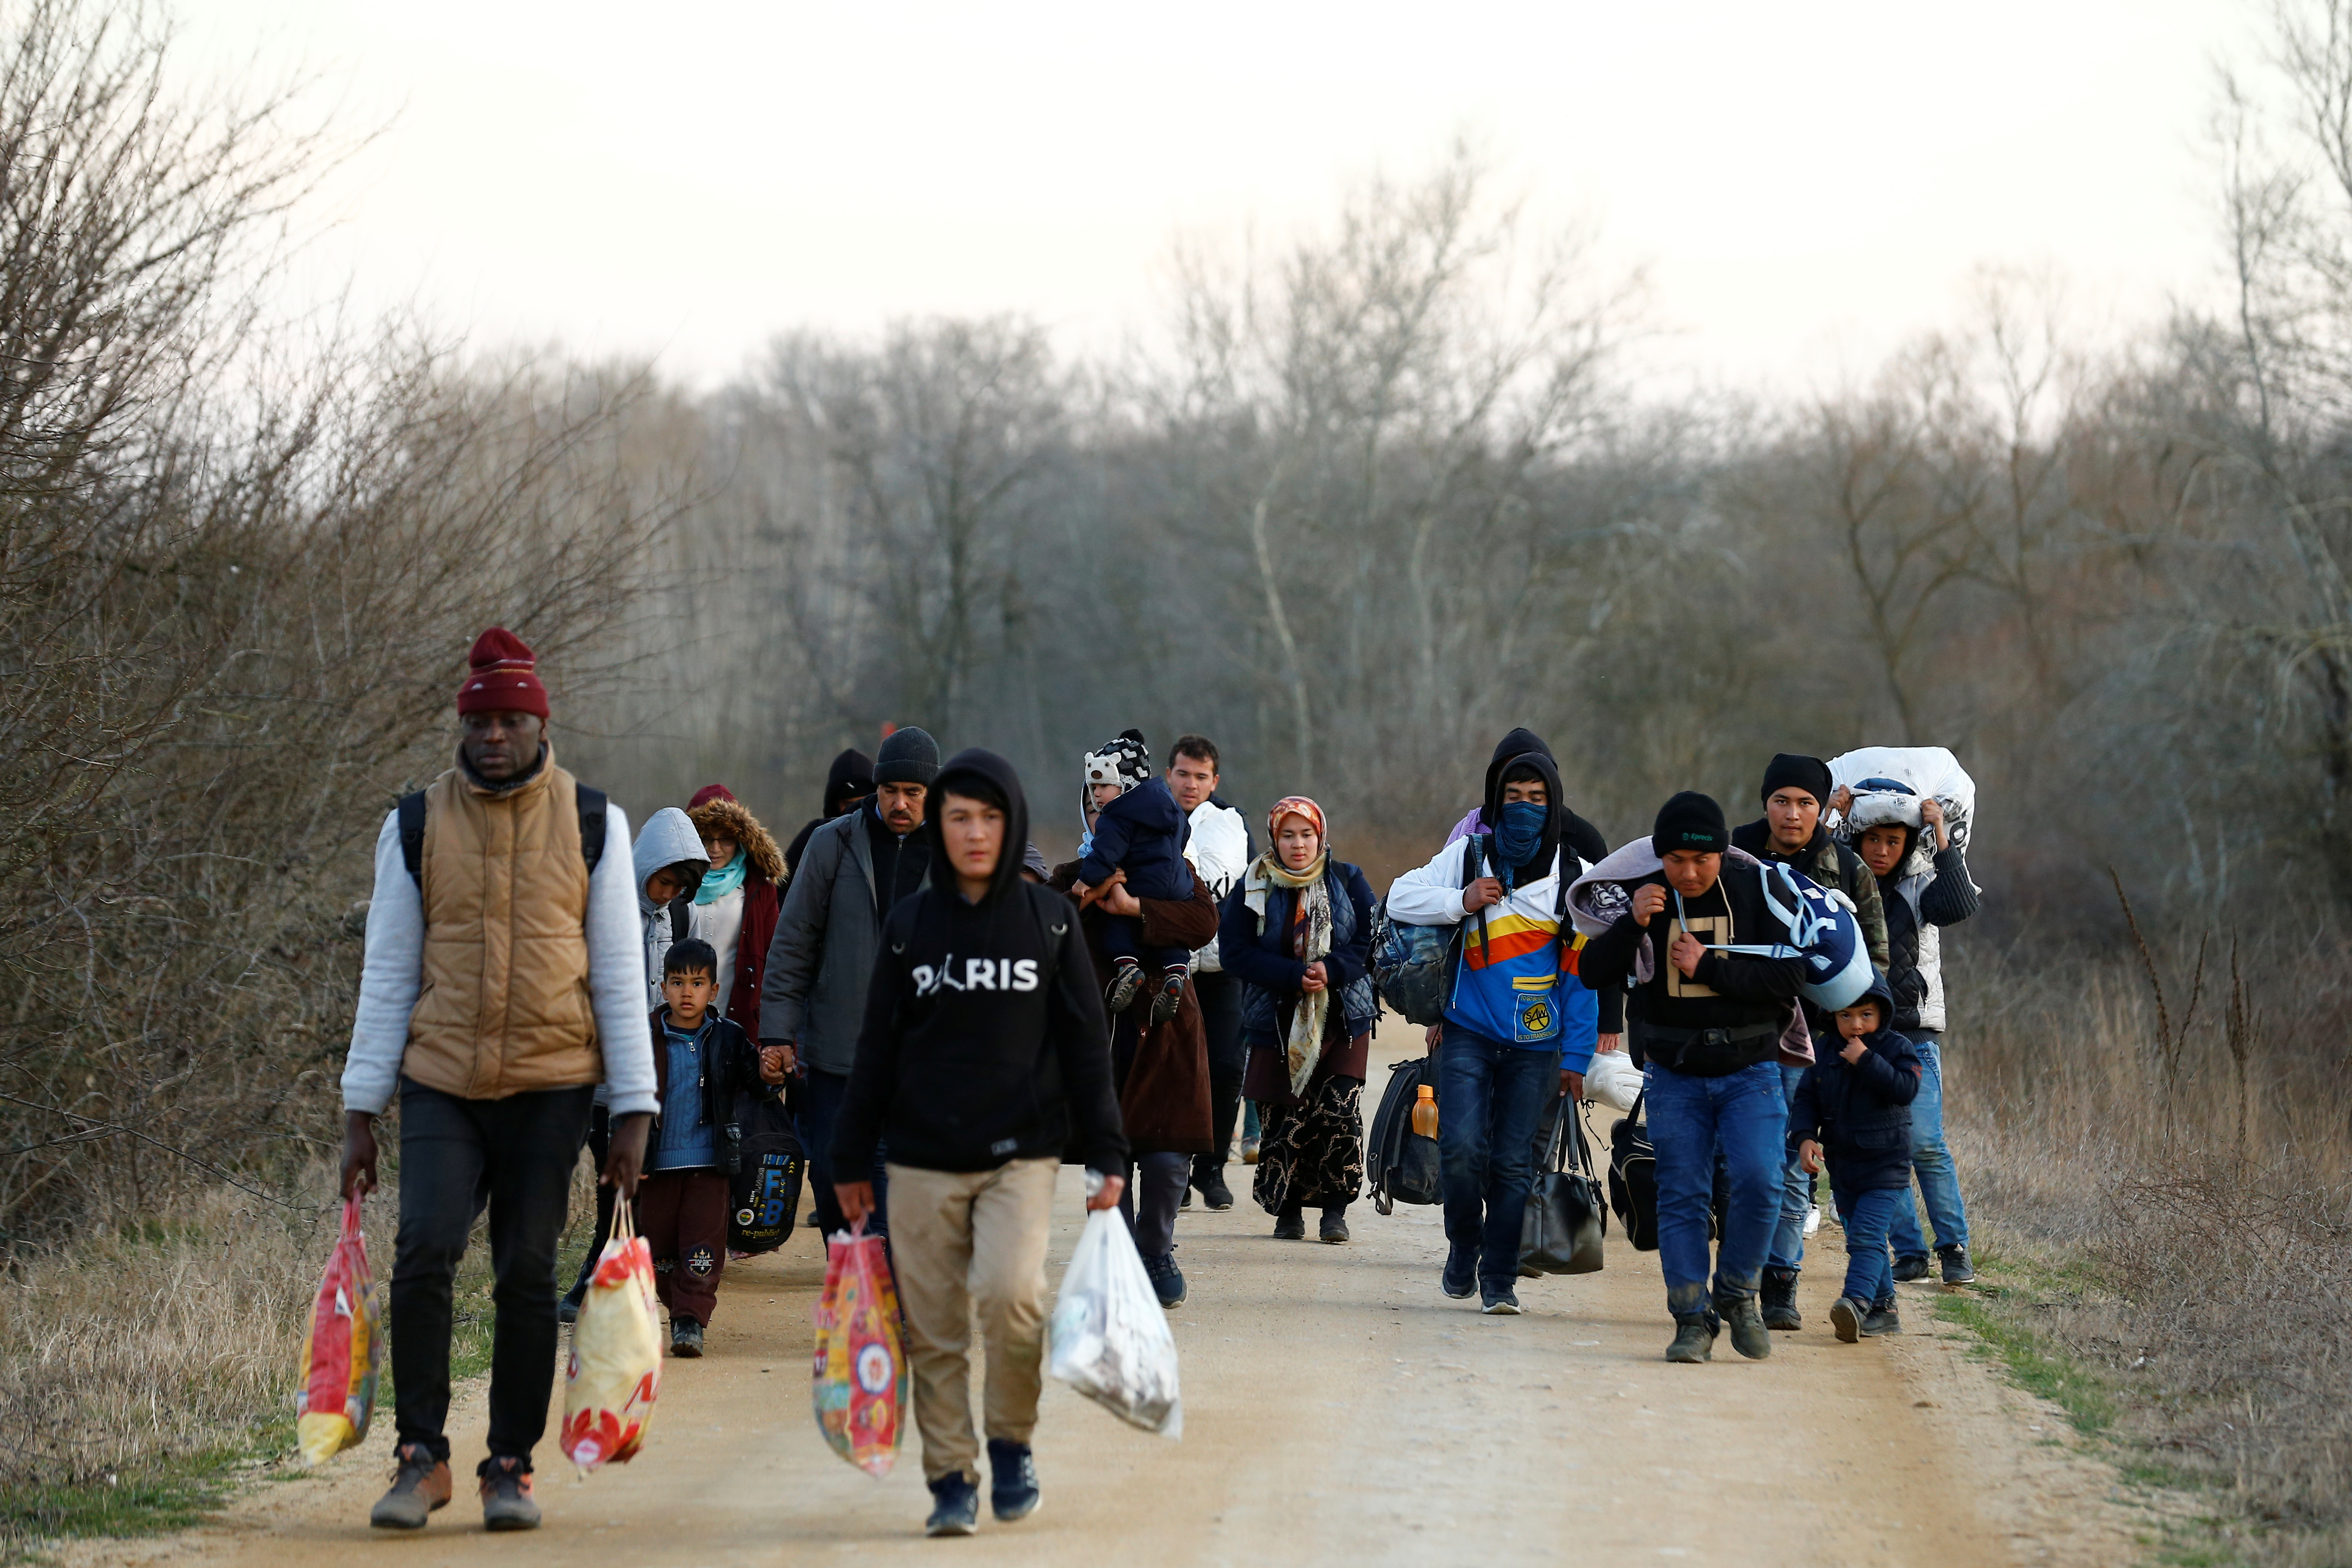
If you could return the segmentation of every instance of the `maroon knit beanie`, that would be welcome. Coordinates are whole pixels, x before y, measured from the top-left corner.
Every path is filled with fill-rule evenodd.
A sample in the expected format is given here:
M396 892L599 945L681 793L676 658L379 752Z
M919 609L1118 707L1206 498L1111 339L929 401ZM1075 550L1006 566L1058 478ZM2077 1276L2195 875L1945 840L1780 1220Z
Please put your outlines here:
M478 637L469 654L469 669L456 703L459 714L479 711L528 712L547 721L550 711L547 691L535 673L535 654L518 637L502 627L492 627Z
M702 787L690 798L688 809L689 813L714 800L736 801L736 797L723 785L715 784Z

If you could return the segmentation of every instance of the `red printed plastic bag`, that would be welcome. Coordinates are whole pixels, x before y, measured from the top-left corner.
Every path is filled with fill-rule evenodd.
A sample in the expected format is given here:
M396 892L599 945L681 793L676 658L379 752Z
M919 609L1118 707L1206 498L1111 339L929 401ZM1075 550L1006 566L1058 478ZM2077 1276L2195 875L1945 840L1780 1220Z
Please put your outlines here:
M658 1392L661 1361L653 1266L648 1243L635 1234L629 1200L624 1196L615 1203L613 1233L602 1253L574 1324L567 1365L565 1408L559 1446L583 1475L609 1462L627 1462L640 1448Z
M883 1238L865 1236L863 1219L853 1231L829 1238L825 1286L814 1311L815 1331L812 1404L826 1441L845 1459L878 1478L889 1472L903 1435L908 1397L906 1362L899 1334L899 1314Z
M382 1339L372 1298L372 1283L360 1220L360 1198L354 1194L345 1201L339 1240L332 1251L314 1302L310 1329L304 1344L299 1389L296 1396L298 1445L305 1464L315 1466L363 1440L370 1424L382 1351Z

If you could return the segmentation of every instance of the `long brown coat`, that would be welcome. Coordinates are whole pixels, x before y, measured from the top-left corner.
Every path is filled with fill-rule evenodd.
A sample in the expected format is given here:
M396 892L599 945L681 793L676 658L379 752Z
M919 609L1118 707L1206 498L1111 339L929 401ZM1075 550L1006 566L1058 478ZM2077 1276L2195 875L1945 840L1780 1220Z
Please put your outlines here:
M1140 1027L1149 1016L1149 990L1132 1009L1113 1018L1112 1043L1115 1079L1130 1152L1209 1153L1214 1140L1205 1030L1193 986L1188 976L1177 1014L1158 1028ZM1219 922L1216 903L1196 877L1191 900L1140 900L1140 940L1144 946L1196 949L1214 939ZM1101 984L1108 986L1113 967L1103 948L1103 917L1097 905L1084 912L1081 925ZM1066 890L1076 879L1076 861L1055 868L1051 885Z

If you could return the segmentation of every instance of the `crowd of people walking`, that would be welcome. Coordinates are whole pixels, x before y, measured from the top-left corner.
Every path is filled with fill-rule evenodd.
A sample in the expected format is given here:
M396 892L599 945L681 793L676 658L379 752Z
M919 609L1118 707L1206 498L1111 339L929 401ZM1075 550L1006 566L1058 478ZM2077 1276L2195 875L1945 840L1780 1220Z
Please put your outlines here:
M1163 1308L1188 1299L1176 1236L1185 1205L1228 1210L1237 1139L1276 1237L1344 1246L1367 1175L1362 1100L1382 998L1372 946L1381 921L1447 932L1442 1019L1432 1026L1446 1251L1432 1286L1499 1318L1518 1314L1523 1222L1540 1155L1562 1105L1633 1078L1655 1158L1656 1233L1675 1363L1706 1362L1719 1335L1751 1359L1802 1323L1795 1291L1825 1169L1849 1259L1831 1327L1843 1341L1900 1331L1895 1280L1970 1280L1966 1210L1941 1121L1945 996L1938 933L1978 908L1962 849L1937 797L1883 778L1840 788L1821 759L1783 753L1762 771L1759 819L1734 830L1717 800L1685 791L1616 849L1574 809L1550 748L1522 728L1496 746L1477 801L1425 862L1377 892L1315 799L1286 794L1254 822L1223 798L1220 751L1203 735L1178 737L1160 768L1133 729L1079 758L1077 855L1055 867L1035 849L1024 784L1004 759L906 727L832 762L818 815L783 848L730 789L712 783L631 833L625 813L556 764L548 694L520 638L495 627L476 642L458 694L456 765L388 814L378 839L361 994L343 1082L345 1191L376 1183L376 1120L399 1101L400 1215L391 1293L396 1470L372 1523L413 1530L451 1500L448 1350L457 1267L485 1205L496 1284L488 1451L476 1476L490 1529L535 1526L530 1462L543 1428L560 1333L587 1282L558 1299L555 1254L583 1146L600 1168L599 1235L625 1193L653 1251L673 1355L699 1356L729 1252L729 1174L745 1126L783 1128L804 1148L815 1225L886 1237L899 1294L935 1535L977 1527L983 1447L995 1517L1020 1519L1042 1496L1033 1454L1047 1308L1045 1254L1057 1168L1076 1161L1089 1172L1088 1209L1119 1209ZM1774 867L1835 895L1864 934L1871 984L1833 1010L1804 1000L1805 963L1789 948ZM974 1315L987 1352L981 1424L969 1388Z

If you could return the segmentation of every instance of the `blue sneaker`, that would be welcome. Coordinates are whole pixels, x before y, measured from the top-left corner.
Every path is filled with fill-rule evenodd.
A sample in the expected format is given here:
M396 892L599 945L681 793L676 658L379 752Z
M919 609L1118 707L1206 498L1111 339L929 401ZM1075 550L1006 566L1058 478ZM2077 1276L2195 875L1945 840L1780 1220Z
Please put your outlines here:
M928 1536L968 1536L976 1533L979 1507L979 1490L975 1480L959 1471L929 1482L936 1504L925 1525Z
M1031 1446L992 1437L987 1444L991 1473L991 1507L999 1522L1013 1522L1035 1512L1042 1500Z

